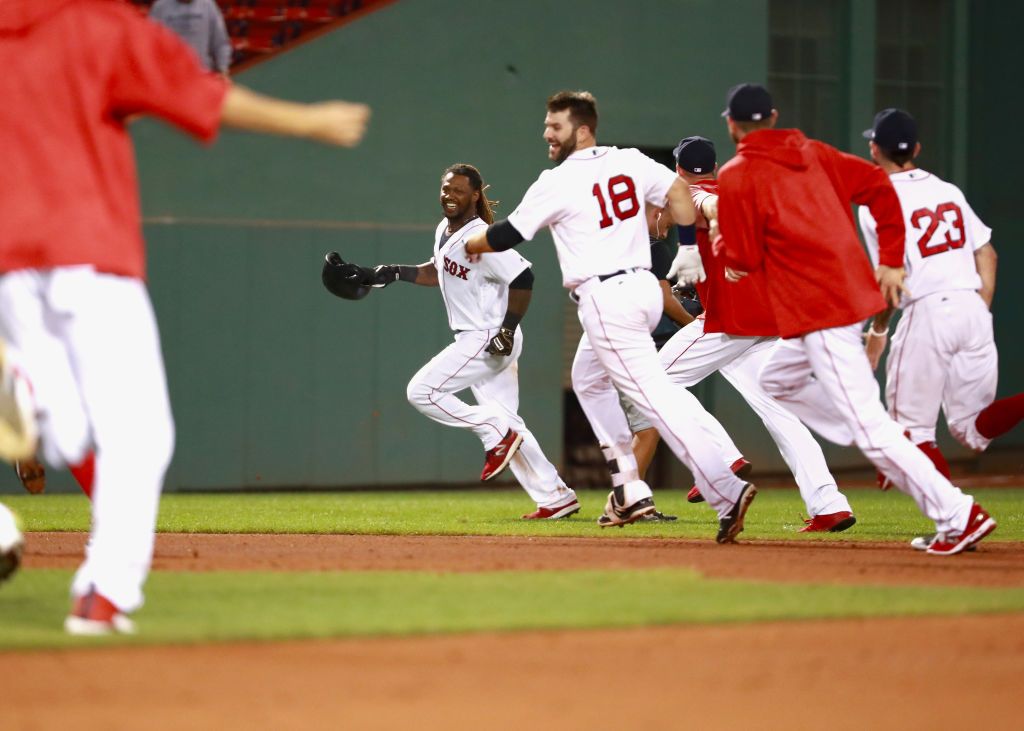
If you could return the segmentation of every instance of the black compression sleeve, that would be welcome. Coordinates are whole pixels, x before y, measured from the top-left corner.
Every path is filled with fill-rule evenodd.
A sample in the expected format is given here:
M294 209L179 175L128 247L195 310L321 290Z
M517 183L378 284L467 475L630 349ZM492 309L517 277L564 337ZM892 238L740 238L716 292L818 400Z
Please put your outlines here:
M406 265L398 265L398 279L405 282L415 283L418 275L418 267Z
M526 267L512 282L509 283L509 289L532 290L534 281L534 276L530 267Z
M524 238L506 218L489 226L486 232L487 242L494 251L503 251L512 248L525 240Z

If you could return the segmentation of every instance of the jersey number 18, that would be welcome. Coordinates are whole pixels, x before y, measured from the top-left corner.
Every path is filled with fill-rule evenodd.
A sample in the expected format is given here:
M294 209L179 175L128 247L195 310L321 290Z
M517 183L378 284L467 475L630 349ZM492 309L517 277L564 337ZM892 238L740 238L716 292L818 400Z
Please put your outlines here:
M640 209L634 182L628 175L617 175L610 178L606 183L608 198L611 203L611 209L617 219L625 220L636 216ZM614 222L609 214L604 194L599 183L594 183L591 193L596 197L600 215L599 225L602 229L610 227Z

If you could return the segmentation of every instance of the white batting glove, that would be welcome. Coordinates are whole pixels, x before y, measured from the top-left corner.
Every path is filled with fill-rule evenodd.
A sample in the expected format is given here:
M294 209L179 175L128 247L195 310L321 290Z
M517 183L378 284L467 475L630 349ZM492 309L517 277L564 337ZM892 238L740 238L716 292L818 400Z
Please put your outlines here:
M679 250L671 265L670 274L675 276L679 284L686 286L706 281L706 275L698 249L697 245L684 245L679 247Z

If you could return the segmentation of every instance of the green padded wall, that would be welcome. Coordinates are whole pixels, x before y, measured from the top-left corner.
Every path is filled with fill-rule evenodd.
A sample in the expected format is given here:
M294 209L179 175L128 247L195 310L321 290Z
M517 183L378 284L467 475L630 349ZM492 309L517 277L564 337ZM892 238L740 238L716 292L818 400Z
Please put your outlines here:
M253 68L235 79L259 91L303 101L337 97L365 101L375 110L369 134L357 150L328 149L310 143L225 131L211 148L202 148L154 121L135 125L150 262L150 285L160 321L178 429L177 447L167 489L473 483L482 453L473 435L432 424L404 402L408 377L451 340L437 291L400 284L355 303L334 299L318 285L322 254L332 248L359 263L426 261L438 219L438 174L451 162L478 164L507 215L547 162L541 136L544 97L560 88L587 88L597 95L602 110L599 139L622 146L670 147L683 135L702 134L715 140L723 161L734 153L718 114L730 84L767 78L767 0L664 0L543 2L539 0L401 0L321 38ZM998 140L1006 120L1019 116L1020 99L1004 93L1003 71L1014 67L1021 6L983 0L970 3L967 139L967 194L995 231L1002 272L996 319L1002 359L1001 394L1021 389L1024 350L1017 339L1024 295L1007 274L1024 266L1017 242L1024 232L1015 208L1018 194L997 172L1016 169L1004 156L1021 154L1012 144L977 144L977 140ZM522 413L554 462L561 462L561 369L565 302L550 238L544 233L520 251L534 262L538 279L532 308L524 323L527 345L521 364ZM730 386L717 376L698 390L760 470L785 469L766 432ZM850 90L851 130L861 130L871 105L862 85L874 77L872 15L867 4L851 4L850 76L861 83ZM825 449L834 467L863 465L856 450ZM1024 443L1024 429L1002 440L1012 446ZM56 476L55 490L69 487L66 477Z

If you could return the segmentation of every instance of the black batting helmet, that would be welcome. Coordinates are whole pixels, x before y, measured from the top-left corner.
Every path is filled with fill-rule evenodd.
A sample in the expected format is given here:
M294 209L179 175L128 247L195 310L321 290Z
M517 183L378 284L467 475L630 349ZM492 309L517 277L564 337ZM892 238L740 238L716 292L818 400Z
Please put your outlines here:
M366 273L361 266L351 263L346 263L337 252L328 252L326 256L322 271L322 281L327 290L338 297L350 300L359 300L366 296L372 288L366 283Z

